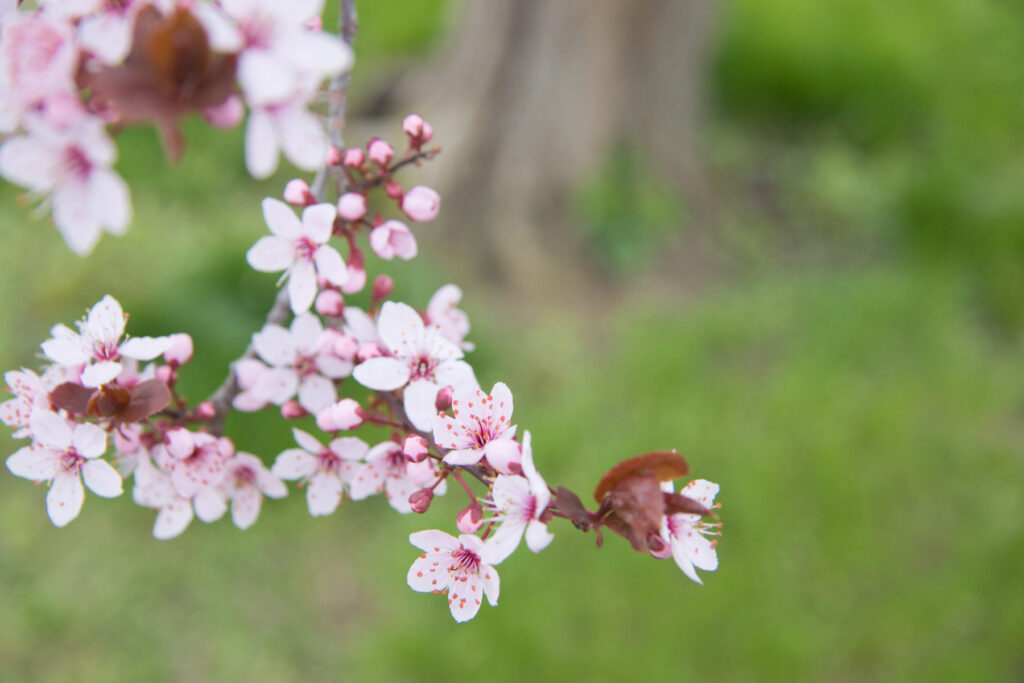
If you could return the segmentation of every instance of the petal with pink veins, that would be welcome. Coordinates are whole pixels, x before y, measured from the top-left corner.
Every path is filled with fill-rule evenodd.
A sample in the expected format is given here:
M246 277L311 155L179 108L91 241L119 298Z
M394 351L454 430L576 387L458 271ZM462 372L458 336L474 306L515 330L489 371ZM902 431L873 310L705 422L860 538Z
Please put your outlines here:
M59 338L54 338L43 342L40 346L45 356L54 362L60 365L71 366L83 364L89 361L90 357L83 349L81 345L77 340Z

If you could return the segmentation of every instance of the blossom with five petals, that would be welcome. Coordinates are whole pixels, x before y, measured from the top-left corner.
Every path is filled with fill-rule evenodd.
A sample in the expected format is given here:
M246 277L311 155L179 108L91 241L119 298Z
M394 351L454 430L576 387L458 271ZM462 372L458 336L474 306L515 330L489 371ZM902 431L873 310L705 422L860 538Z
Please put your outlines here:
M444 463L455 465L474 465L486 456L494 468L505 470L504 464L514 460L519 451L518 445L512 440L517 428L510 423L513 410L512 394L506 384L500 382L495 384L489 395L476 388L456 388L453 394L452 406L454 417L446 415L435 415L433 422L433 433L437 446L451 450L444 457Z
M307 503L311 516L321 516L333 513L341 501L344 484L351 482L358 463L367 453L368 445L357 437L342 437L332 440L327 448L315 438L302 430L293 427L293 436L301 448L286 450L279 454L271 470L272 474L285 480L304 480L307 484Z
M670 543L672 555L677 564L686 576L699 584L703 583L694 569L714 571L718 566L716 543L705 536L718 536L720 524L704 522L699 514L676 513L665 517L662 527L661 537ZM690 481L679 493L698 502L706 508L711 509L714 504L714 499L721 488L718 484L702 479ZM663 487L667 491L671 492L671 483L667 482Z
M409 538L412 544L424 551L412 565L407 576L408 586L418 592L439 592L448 591L448 602L453 618L458 622L468 621L478 613L484 595L492 606L496 606L500 587L499 576L486 554L484 543L474 535L465 534L456 538L437 529L412 533Z
M264 495L274 498L283 498L288 492L281 479L273 475L263 464L259 458L249 453L237 452L234 457L225 464L222 486L225 490L225 495L231 502L232 520L239 529L248 529L256 520L260 511Z
M353 500L360 500L377 493L384 491L391 506L404 515L413 511L408 498L417 491L435 482L438 477L437 467L432 460L426 459L418 463L413 463L406 459L401 445L392 441L386 441L375 446L365 455L365 464L357 468L350 484L350 495ZM443 495L446 489L446 482L442 481L433 491L435 495Z
M491 548L490 556L495 563L502 561L514 552L525 532L527 546L534 552L538 552L546 547L554 539L541 517L550 502L551 495L546 483L533 464L530 432L526 431L523 437L521 466L524 476L499 474L493 485L488 506L498 514L492 519L503 522L485 544Z

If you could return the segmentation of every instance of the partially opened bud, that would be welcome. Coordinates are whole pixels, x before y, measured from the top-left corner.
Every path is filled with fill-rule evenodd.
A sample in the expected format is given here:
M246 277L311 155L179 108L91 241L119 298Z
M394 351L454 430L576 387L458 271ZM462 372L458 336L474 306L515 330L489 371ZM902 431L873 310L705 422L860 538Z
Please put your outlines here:
M179 459L184 459L191 455L194 449L194 441L191 432L184 428L175 428L167 431L164 436L167 452L172 456Z
M212 402L208 401L204 401L198 405L195 411L196 417L200 420L209 420L216 416L217 413L216 408Z
M283 404L280 411L283 418L286 419L297 419L303 417L308 414L304 408L295 400L290 400Z
M344 219L350 221L359 220L365 216L367 209L366 197L358 193L349 192L344 194L339 198L337 206L339 215Z
M183 365L191 359L194 350L193 343L191 336L186 333L177 333L169 336L171 343L170 347L163 355L165 361L177 367Z
M383 140L374 138L370 143L367 150L369 159L380 166L386 166L393 157L394 151L390 144Z
M440 198L437 192L425 186L413 186L402 198L401 208L411 220L420 222L433 220L439 212Z
M479 503L475 501L457 514L457 527L463 534L472 534L479 530L483 525L483 510Z
M422 489L411 494L408 500L413 511L421 514L427 512L433 499L434 494L432 489Z
M346 398L322 410L317 414L316 421L318 427L325 432L330 432L353 429L363 424L365 420L365 414L358 402L350 398Z
M301 207L308 206L317 202L307 182L303 179L292 179L287 184L284 191L284 199L290 204Z
M385 274L379 274L374 281L372 289L372 300L376 302L387 298L392 293L394 286L392 278Z
M444 412L451 408L452 404L454 390L452 386L441 387L435 398L435 407L438 412Z
M344 299L339 291L332 289L323 289L317 296L315 303L316 310L320 315L332 317L338 317L342 315L344 310L345 304Z
M405 441L403 445L403 453L409 462L419 463L426 459L429 451L429 447L426 441L422 436L416 435L410 435Z

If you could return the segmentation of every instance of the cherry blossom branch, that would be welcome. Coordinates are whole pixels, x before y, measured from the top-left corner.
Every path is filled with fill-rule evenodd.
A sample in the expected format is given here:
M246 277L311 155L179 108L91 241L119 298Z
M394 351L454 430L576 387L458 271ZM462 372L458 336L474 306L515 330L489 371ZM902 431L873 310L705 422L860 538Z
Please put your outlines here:
M332 145L339 150L343 148L343 138L350 71L346 70L331 81L328 91L329 97L327 124L327 133ZM339 15L339 36L347 46L351 46L358 27L354 0L341 0ZM340 175L335 167L325 164L318 171L311 189L318 202L325 199L327 179L330 174L335 176L336 190L340 196Z

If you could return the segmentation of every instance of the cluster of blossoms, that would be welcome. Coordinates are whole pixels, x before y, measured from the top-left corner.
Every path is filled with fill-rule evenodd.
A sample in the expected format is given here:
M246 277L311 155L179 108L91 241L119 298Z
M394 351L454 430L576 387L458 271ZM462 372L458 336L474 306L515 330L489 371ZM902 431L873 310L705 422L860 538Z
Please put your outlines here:
M245 162L254 177L265 178L276 170L281 150L300 169L315 171L322 163L329 143L322 122L307 109L323 79L345 72L353 62L350 48L336 36L321 31L320 14L324 0L220 0L44 0L20 4L7 0L0 10L0 176L23 187L52 210L53 221L72 250L81 255L91 252L103 230L120 235L130 223L131 209L127 184L112 168L117 152L107 130L144 121L158 125L169 157L179 158L184 144L177 123L185 116L196 112L218 127L235 127L248 113Z
M332 515L345 498L361 500L381 493L399 514L424 514L447 489L464 492L468 500L453 520L458 536L434 528L415 533L408 540L421 551L406 576L412 590L445 594L453 617L460 622L475 617L484 599L495 606L499 595L498 566L524 542L535 553L554 540L548 524L560 517L601 540L604 528L626 538L635 550L663 560L671 556L687 576L700 583L696 570L717 569L715 503L718 485L698 478L675 493L671 483L689 473L684 458L670 450L625 459L598 482L592 511L567 487L549 487L534 461L531 434L513 424L513 394L502 381L485 390L466 358L470 327L458 286L445 284L422 309L392 299L393 281L383 272L368 281L366 249L384 261L415 258L418 244L409 225L434 220L441 204L437 193L425 186L402 187L395 173L437 155L430 124L413 114L402 122L407 144L401 155L382 138L346 150L331 146L305 108L321 78L348 67L348 47L319 31L317 0L281 4L273 0L108 3L88 0L49 0L36 10L3 12L2 78L59 84L30 99L21 85L3 91L0 111L14 111L7 131L18 131L0 146L0 173L29 162L41 142L35 126L56 130L56 121L87 121L109 152L103 173L123 187L109 167L113 153L102 127L112 121L157 120L173 148L176 118L196 108L216 120L238 120L242 100L223 84L238 81L250 111L246 159L256 176L271 172L280 148L301 167L316 167L334 182L335 202L300 178L287 183L282 199L265 198L261 212L270 234L257 239L245 257L260 272L280 273L281 290L266 322L217 392L193 405L176 391L178 375L194 351L188 335L125 338L126 317L116 299L106 295L74 329L58 324L40 347L49 364L38 374L24 368L4 376L14 398L0 405L0 419L30 443L6 459L11 473L49 486L47 509L53 523L62 527L79 515L87 488L101 497L120 496L130 476L133 501L157 511L153 535L164 540L182 533L195 517L211 523L228 513L241 530L256 522L264 497L284 498L289 480L304 488L310 515ZM191 82L189 99L173 109L132 109L125 98L129 84L146 85L154 50L167 48L169 63L196 57L199 43L213 96L200 98L203 87ZM296 446L274 455L242 453L220 432L228 410L257 411L273 407L284 420L304 419L317 429L291 427ZM86 252L96 238L83 239L80 216L61 226L66 175L34 189L52 191L57 226ZM76 146L87 140L69 127L61 133L75 150L80 180L95 178L101 163ZM372 192L380 192L399 219L368 211ZM65 146L61 164L38 164L67 172L71 151ZM82 185L76 191L98 202L96 188ZM87 102L74 93L81 82L91 93ZM72 106L58 110L70 84ZM56 55L69 51L67 74Z

